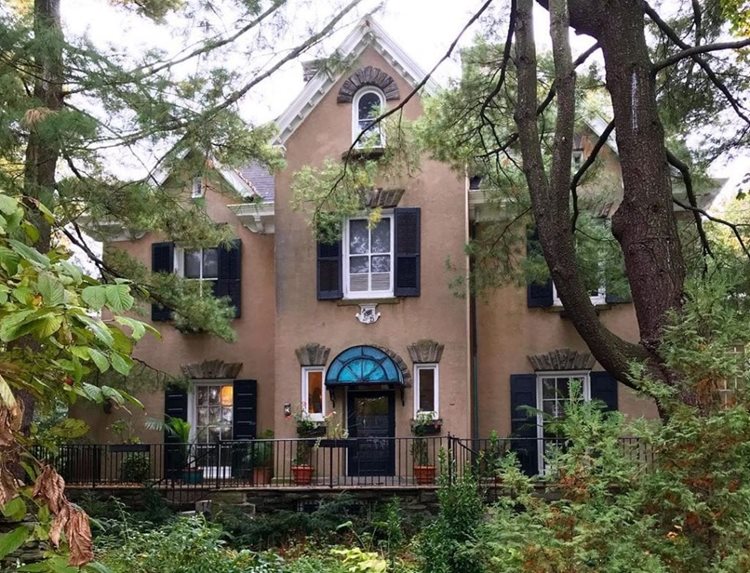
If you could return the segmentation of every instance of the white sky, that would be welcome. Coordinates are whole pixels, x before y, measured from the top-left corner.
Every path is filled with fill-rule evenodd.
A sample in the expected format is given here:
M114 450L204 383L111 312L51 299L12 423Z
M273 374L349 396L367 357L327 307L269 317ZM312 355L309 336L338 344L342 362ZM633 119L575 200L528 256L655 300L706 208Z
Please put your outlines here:
M375 10L375 17L403 49L425 70L429 70L443 55L452 41L471 16L482 5L483 0L366 0L339 24L338 31L322 44L303 56L301 60L330 54L363 15ZM62 0L62 14L67 34L85 36L99 47L110 46L119 53L135 57L148 48L159 47L173 55L186 47L205 23L199 19L170 19L167 25L156 25L105 0ZM248 77L252 76L254 63L268 60L309 36L310 27L319 28L346 0L289 0L285 11L290 24L281 37L273 40L273 45L256 46L249 57L241 51L242 46L223 56L227 61L236 62L235 69L247 71ZM271 121L280 114L303 87L301 62L293 61L248 94L241 103L241 113L251 122ZM549 47L548 31L549 21L546 11L535 5L535 33L541 50ZM445 63L437 73L437 79L443 83L460 73L457 50L453 60ZM233 25L231 9L215 16L211 19L212 30L218 33ZM574 55L591 45L592 38L577 36L571 32ZM497 0L491 8L495 13L507 10L507 1ZM468 45L479 28L475 26L463 36L462 45ZM736 171L733 167L727 170L721 169L716 176L730 176ZM505 27L504 22L497 27L499 37L504 38ZM140 160L133 163L128 169L135 169ZM183 68L179 73L188 73L192 70ZM191 61L190 66L201 65L195 61Z

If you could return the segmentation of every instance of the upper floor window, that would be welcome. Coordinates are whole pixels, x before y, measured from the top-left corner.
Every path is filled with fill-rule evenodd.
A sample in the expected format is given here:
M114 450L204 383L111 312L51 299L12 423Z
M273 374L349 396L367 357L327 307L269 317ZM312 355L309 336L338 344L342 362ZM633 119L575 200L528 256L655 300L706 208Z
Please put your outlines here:
M357 143L357 147L373 147L380 148L384 147L385 142L385 138L380 124L373 125L373 121L381 113L385 106L385 100L380 90L373 88L365 88L358 93L353 102L353 140L357 139L361 132L364 132L362 136Z
M393 297L393 215L385 215L373 226L367 218L353 218L346 221L343 244L344 282L344 296L353 298L372 297Z
M191 198L202 198L205 194L205 187L204 182L202 177L194 177L192 181Z
M589 291L590 300L593 305L603 305L607 303L606 288L605 284L603 282L597 287L592 287ZM563 306L562 302L559 297L556 285L552 282L553 296L553 306Z
M183 277L199 281L200 289L200 293L208 292L210 293L214 292L214 283L218 280L219 268L219 252L218 248L200 248L196 249L182 249L180 254L180 249L176 249L178 260L178 269L181 269Z

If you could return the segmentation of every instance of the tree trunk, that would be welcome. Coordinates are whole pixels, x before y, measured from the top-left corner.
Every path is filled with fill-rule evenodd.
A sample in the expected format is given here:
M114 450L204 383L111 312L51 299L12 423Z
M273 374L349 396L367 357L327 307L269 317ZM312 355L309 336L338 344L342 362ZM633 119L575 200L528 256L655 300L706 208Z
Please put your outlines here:
M55 138L45 137L38 129L39 124L47 114L59 112L62 108L64 99L63 35L58 0L34 0L34 31L36 44L34 97L40 109L27 115L29 134L25 155L24 194L34 200L39 201L49 208L53 209L57 164L60 154L59 144ZM27 201L29 218L41 235L35 246L41 252L47 252L51 244L51 227L32 201ZM34 413L34 399L28 392L21 390L17 396L23 406L22 432L26 433L30 427ZM34 347L36 343L28 338L20 340L19 344Z
M613 234L621 244L637 316L642 344L651 352L656 352L667 311L681 306L686 271L673 208L671 181L664 140L664 131L658 115L654 76L645 38L643 13L640 0L618 0L605 3L607 18L603 20L597 36L604 55L607 85L613 106L624 191L623 201L613 217Z
M39 113L26 115L30 130L25 156L24 192L28 196L38 200L48 207L52 208L57 164L60 153L59 143L53 138L45 138L38 130L40 119L50 112L59 112L63 106L64 69L63 64L63 36L59 6L60 0L34 0L34 28L36 47L36 79L33 92L37 104L40 108ZM51 238L51 227L32 206L30 213L31 219L39 231L41 237L35 246L42 252L49 250Z

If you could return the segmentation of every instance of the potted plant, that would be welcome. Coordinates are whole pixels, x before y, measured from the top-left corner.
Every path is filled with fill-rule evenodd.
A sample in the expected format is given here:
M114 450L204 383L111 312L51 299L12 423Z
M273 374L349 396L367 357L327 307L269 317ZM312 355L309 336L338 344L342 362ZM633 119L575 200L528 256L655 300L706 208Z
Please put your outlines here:
M262 432L260 440L251 442L244 463L251 468L252 485L267 485L271 483L273 466L273 459L274 445L272 441L274 434L271 429Z
M114 454L116 460L120 454L124 454L121 460L120 467L121 481L129 483L143 483L149 478L151 465L149 453L151 447L147 444L142 444L140 438L133 433L132 421L118 420L111 424L109 429L119 437L120 443L108 446L110 454Z
M311 485L314 469L311 463L313 445L312 440L304 439L297 442L296 452L292 464L291 469L293 481L295 485Z
M436 421L431 413L427 412L419 412L417 416L412 422L412 431L416 436L413 440L412 446L413 470L415 481L418 485L428 485L435 483L436 469L435 465L430 463L428 452L428 440L424 436L433 434Z
M324 422L325 434L325 438L319 440L317 444L321 447L337 448L348 447L350 443L348 430L344 427L338 417L335 410L326 416Z
M150 420L147 424L147 428L155 430L163 430L171 437L175 439L177 443L167 445L165 452L176 468L180 468L180 477L185 483L192 484L198 484L203 482L203 469L191 465L190 453L191 449L190 437L191 431L191 424L183 419L175 417L167 416L166 421Z
M326 427L325 422L314 420L311 417L303 407L301 407L295 412L294 417L296 424L297 435L302 438L317 437L321 437L325 435L326 431Z

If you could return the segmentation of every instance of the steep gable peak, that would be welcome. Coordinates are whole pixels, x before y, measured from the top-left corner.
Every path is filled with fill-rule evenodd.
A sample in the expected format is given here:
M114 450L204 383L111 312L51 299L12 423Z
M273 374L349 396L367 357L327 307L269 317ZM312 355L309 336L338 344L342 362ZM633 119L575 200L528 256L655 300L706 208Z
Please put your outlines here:
M426 72L399 46L371 16L365 16L356 26L335 51L339 57L347 59L357 59L369 46L383 57L389 65L414 88L426 76ZM344 74L352 74L352 70L333 74L322 66L313 75L308 65L307 73L310 78L301 92L277 120L278 132L277 142L284 144L309 114ZM425 86L426 93L434 93L440 87L431 78Z

